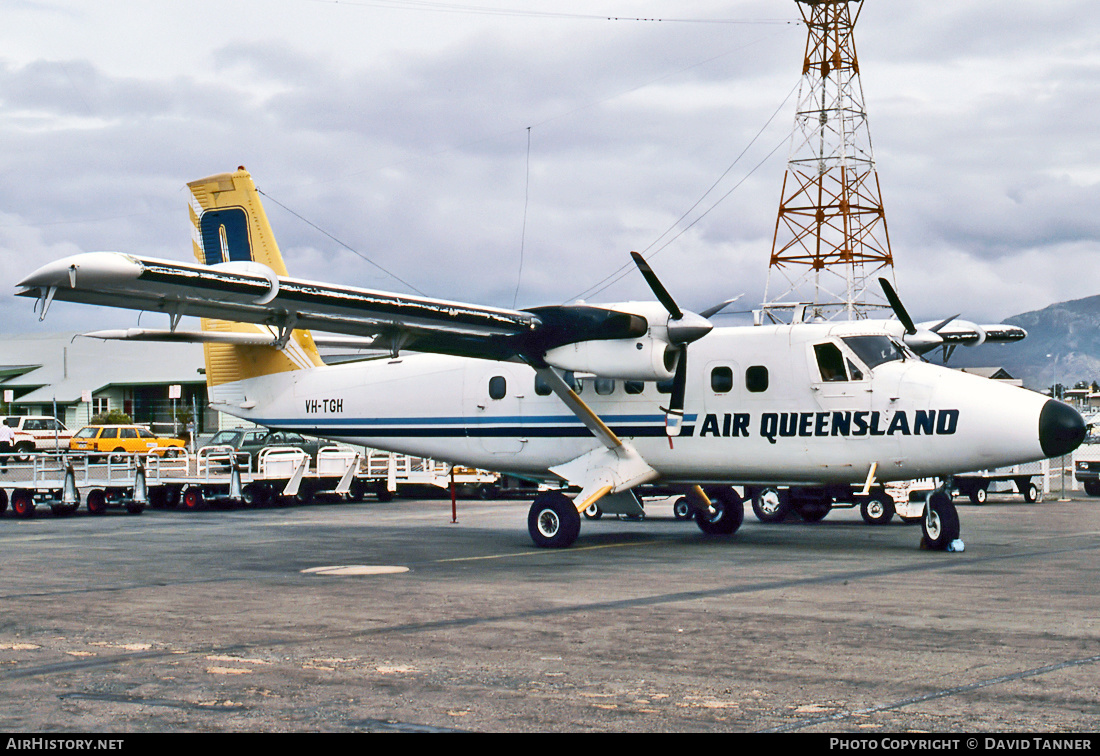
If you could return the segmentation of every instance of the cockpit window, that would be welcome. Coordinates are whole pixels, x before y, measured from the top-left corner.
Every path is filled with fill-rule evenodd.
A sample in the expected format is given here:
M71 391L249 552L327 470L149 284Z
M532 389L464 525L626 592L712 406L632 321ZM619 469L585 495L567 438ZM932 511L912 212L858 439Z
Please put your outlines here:
M905 353L897 343L887 336L883 335L861 335L845 337L841 339L868 367L872 369L885 362L901 360L905 359Z
M845 369L845 363L843 355L837 345L831 342L814 345L815 353L821 377L824 382L831 382L848 381L848 376Z

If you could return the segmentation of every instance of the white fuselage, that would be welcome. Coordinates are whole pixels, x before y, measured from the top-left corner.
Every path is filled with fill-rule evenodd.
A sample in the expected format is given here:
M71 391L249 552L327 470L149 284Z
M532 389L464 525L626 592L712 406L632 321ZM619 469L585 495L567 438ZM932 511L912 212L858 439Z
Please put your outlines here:
M627 382L583 378L579 397L620 437L631 444L664 481L703 483L863 483L873 465L877 481L902 480L1003 466L1045 457L1038 438L1039 415L1047 398L1028 390L926 363L912 356L869 367L838 337L854 333L887 334L887 328L852 324L802 324L777 326L717 328L689 347L684 425L678 437L668 440L663 411L670 398L651 381L641 385L641 393L627 393ZM548 471L601 445L554 393L536 391L535 371L526 364L413 353L396 359L380 359L265 376L212 388L211 401L219 409L263 425L401 453L423 456L502 472L549 477ZM852 374L847 380L824 381L814 346L829 342L840 348Z

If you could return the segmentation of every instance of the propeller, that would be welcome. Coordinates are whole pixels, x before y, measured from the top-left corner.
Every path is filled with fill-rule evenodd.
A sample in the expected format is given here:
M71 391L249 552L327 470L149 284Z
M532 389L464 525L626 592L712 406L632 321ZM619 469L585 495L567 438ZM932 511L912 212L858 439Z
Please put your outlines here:
M683 415L687 376L687 345L705 336L714 327L707 318L695 313L682 311L646 261L639 253L632 251L631 255L635 263L658 300L668 312L667 331L670 344L678 349L679 353L668 408L662 408L666 413L666 433L670 439L679 434Z
M906 310L899 297L887 279L879 277L879 282L893 311L905 329L904 342L916 353L921 355L943 344L945 340L937 332L944 327L958 316L953 316L930 328L918 328Z

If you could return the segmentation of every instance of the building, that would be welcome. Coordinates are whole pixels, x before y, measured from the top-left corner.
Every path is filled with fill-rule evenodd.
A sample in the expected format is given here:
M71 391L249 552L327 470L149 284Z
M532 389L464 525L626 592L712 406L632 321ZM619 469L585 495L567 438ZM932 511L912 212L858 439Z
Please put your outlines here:
M1015 378L1002 367L965 367L960 369L962 372L977 375L991 379L1000 380L1018 386L1023 386L1023 380Z
M56 334L0 335L0 406L5 414L40 414L58 417L70 429L81 429L94 415L112 410L119 410L130 416L135 423L148 425L161 432L173 432L176 422L186 421L194 413L197 418L197 433L217 431L222 415L208 409L203 350L202 345L174 343L107 341L85 337L72 333Z

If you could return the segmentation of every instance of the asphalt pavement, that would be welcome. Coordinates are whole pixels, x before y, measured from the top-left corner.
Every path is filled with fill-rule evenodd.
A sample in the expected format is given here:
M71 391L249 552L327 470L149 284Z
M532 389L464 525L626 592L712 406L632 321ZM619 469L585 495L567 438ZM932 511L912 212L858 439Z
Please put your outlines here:
M705 536L693 523L673 520L670 500L648 501L646 519L584 521L578 543L566 550L537 550L526 535L527 501L459 501L456 523L447 499L316 503L263 509L111 511L104 515L0 517L0 732L42 733L407 732L801 732L805 733L982 732L1092 733L1100 720L1100 499L1057 500L1057 494L1037 505L995 495L982 507L959 502L964 552L922 551L919 524L865 525L855 510L836 510L819 523L762 524L749 512L734 536Z

